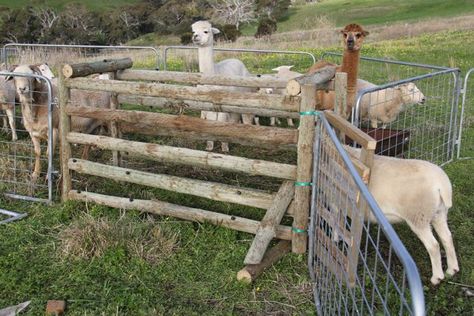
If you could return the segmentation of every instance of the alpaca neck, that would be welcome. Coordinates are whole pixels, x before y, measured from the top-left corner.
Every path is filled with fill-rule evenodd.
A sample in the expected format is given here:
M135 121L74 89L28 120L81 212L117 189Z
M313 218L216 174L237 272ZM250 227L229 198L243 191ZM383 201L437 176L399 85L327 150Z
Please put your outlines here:
M350 107L354 106L357 89L357 83L359 60L359 50L353 51L345 50L344 52L342 64L340 72L347 72L347 91L348 93L347 98L347 102Z
M199 67L199 71L204 74L209 75L214 74L215 72L214 57L213 49L212 45L207 47L199 47L198 49Z

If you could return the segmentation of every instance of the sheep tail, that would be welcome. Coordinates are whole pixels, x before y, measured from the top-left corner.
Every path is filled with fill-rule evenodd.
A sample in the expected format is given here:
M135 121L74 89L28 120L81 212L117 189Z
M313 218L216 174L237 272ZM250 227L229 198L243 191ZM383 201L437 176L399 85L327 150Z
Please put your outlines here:
M443 203L447 208L448 209L452 207L452 188L451 183L448 178L446 174L442 174L446 179L442 183L442 184L439 189L440 196Z

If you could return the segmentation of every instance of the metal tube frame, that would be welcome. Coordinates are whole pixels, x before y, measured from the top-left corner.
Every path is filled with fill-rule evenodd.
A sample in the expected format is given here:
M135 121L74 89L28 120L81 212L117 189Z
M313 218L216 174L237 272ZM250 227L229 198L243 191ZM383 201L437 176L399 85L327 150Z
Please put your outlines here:
M293 51L271 50L246 49L230 48L216 48L215 46L214 51L219 51L238 52L261 53L270 53L300 55L305 55L310 57L315 64L316 58L312 53L299 51ZM186 50L193 49L197 51L198 47L190 46L166 46L163 50L163 70L167 71L167 66L168 50L173 49L182 49Z
M464 78L463 87L461 91L460 92L462 95L462 101L460 118L458 139L456 140L457 150L457 159L460 159L460 152L462 143L462 137L464 120L464 116L466 104L467 92L467 86L469 79L470 75L474 72L474 68L470 68L472 69L469 69ZM474 157L462 157L461 159L469 159Z
M159 69L160 63L160 57L159 48L151 46L117 46L95 45L79 45L57 44L37 44L15 43L8 43L3 46L2 51L5 66L8 66L8 52L7 48L16 47L39 47L62 48L75 48L98 49L116 49L120 50L120 49L124 50L128 49L145 50L151 50L156 56L156 68Z
M349 157L323 113L320 116L322 124L327 131L338 152L341 156L345 165L361 193L366 199L368 205L371 211L402 264L406 272L411 298L413 314L417 316L421 316L425 315L425 302L423 289L419 273L415 263L390 223L388 221L357 172ZM314 227L315 211L314 203L311 204L311 212L310 237L314 234ZM316 172L314 169L313 174L313 182L312 186L313 194L313 202L317 193L317 183L315 183L316 178ZM314 149L319 149L319 137L315 137ZM310 253L308 261L309 267L311 267L312 250L310 246ZM314 241L314 236L310 240Z
M20 73L14 72L0 72L1 77L2 76L25 77L38 79L46 82L48 96L47 100L48 108L48 166L47 170L48 194L48 199L37 198L29 196L25 196L16 194L6 193L4 195L11 198L29 201L37 202L52 203L53 195L53 181L52 177L54 172L53 171L53 148L52 125L52 114L53 110L52 85L50 79L44 76L35 74Z
M20 213L9 211L4 209L0 209L0 214L3 214L11 217L1 221L0 220L0 224L5 224L13 221L18 220L27 216L27 213Z

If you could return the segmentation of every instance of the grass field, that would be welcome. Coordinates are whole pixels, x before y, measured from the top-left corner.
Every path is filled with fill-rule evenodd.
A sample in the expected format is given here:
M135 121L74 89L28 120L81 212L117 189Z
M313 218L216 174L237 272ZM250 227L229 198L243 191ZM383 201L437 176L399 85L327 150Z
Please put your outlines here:
M235 273L242 268L242 261L251 242L252 235L204 224L186 222L167 217L152 216L134 211L125 213L103 206L71 202L64 204L56 203L50 206L12 201L0 197L0 208L29 213L28 217L14 223L0 226L0 308L30 300L32 305L24 315L40 315L44 313L46 301L52 299L63 299L68 301L67 315L314 315L315 311L306 263L306 256L290 254L266 272L253 285L242 285L235 280ZM430 267L428 255L417 238L404 224L395 227L419 268L424 286L425 298L429 315L474 315L474 299L467 295L466 289L474 291L474 187L472 183L474 159L455 161L444 168L452 180L454 192L454 205L449 214L449 225L452 230L461 270L454 278L446 280L436 287L429 285ZM430 64L460 67L464 73L473 66L474 54L468 47L474 47L473 31L447 31L410 38L363 45L363 55ZM262 211L169 192L91 178L81 184L105 192L126 192L134 197L151 198L227 213L231 212L257 218ZM192 176L203 179L216 179L230 184L252 186L263 185L275 191L275 183L222 172L206 172L197 168L176 168L149 163L140 165L144 168L158 168L161 172ZM470 79L470 125L465 134L463 155L474 156L474 78ZM270 55L259 61L250 55L243 55L244 63L253 65L255 71L266 71L281 64L280 56ZM261 157L266 154L285 161L293 161L295 156L247 150L240 146L235 146L236 153ZM203 149L206 144L164 139L158 141L194 148ZM325 50L340 51L338 46L317 49L297 46L300 50L307 50L319 55ZM296 66L299 71L305 70L307 60L299 60ZM99 152L93 152L93 159L108 159ZM0 134L1 141L9 138L4 134ZM329 5L335 1L325 1L322 5ZM441 1L433 1L434 8ZM397 2L407 5L407 1Z

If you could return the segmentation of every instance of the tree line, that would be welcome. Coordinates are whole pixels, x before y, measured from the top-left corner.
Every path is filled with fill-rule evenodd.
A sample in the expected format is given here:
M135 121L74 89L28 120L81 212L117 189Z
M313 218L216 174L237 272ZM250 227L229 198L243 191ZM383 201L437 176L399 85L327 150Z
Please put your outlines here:
M114 45L123 44L141 35L154 32L163 35L173 34L181 37L181 42L186 43L190 41L190 25L197 20L206 19L211 21L220 28L224 39L234 41L240 34L241 27L248 23L256 23L258 27L255 36L271 35L276 29L276 21L284 17L287 13L292 0L193 0L189 1L173 0L143 0L136 3L113 9L105 9L101 12L89 10L86 6L79 3L70 3L60 10L46 6L42 3L21 8L9 9L1 8L0 17L0 43L4 44L13 42L21 43L79 44L102 45Z

